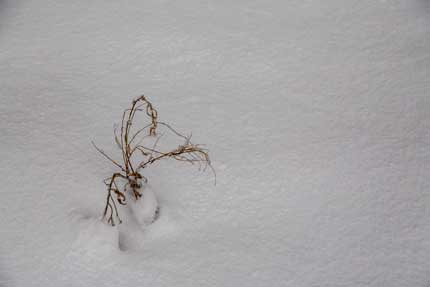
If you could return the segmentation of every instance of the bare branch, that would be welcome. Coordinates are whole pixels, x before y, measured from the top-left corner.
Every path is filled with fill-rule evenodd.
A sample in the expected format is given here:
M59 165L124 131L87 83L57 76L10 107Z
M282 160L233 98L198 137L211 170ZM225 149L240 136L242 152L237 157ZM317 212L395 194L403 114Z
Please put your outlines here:
M94 147L95 147L97 151L103 155L103 156L109 160L123 171L125 171L125 169L123 167L110 157L102 150L97 147L93 141L91 142Z
M123 166L114 160L92 142L93 146L106 158L121 170L121 172L116 172L110 177L104 180L108 190L103 216L110 224L115 225L115 221L114 216L121 224L116 203L123 205L126 204L127 193L131 193L137 200L142 196L141 192L142 184L147 182L147 178L142 175L138 171L164 158L171 158L182 162L186 162L199 165L199 170L204 164L204 170L208 165L212 170L216 178L216 174L211 164L207 150L198 145L190 143L191 136L184 136L166 123L158 121L158 115L157 111L147 99L143 95L132 101L131 106L122 113L120 133L118 138L117 131L117 126L114 127L114 137L116 144L121 151L123 159ZM175 135L185 140L184 143L173 150L167 151L158 150L157 145L163 135L158 136L154 142L152 148L147 147L142 144L145 138L155 136L158 125L164 126ZM133 123L136 116L139 112L144 112L146 116L150 118L150 123L133 132ZM148 133L141 137L136 144L134 141L144 132ZM133 164L136 163L137 169ZM137 151L141 153L134 153Z

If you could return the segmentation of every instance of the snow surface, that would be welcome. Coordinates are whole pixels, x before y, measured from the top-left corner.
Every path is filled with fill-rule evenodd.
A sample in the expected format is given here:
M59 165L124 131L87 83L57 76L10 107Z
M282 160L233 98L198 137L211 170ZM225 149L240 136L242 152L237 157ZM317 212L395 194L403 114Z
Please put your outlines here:
M2 0L0 4L0 194L0 286L399 286L430 286L430 2L426 0L222 1L24 1ZM217 186L210 175L179 163L165 162L145 172L162 208L160 217L154 224L141 229L133 219L115 229L99 222L106 192L102 180L115 169L91 147L91 139L111 155L116 151L112 135L113 125L132 99L143 93L148 97L159 111L159 117L185 133L193 132L194 142L208 144L217 174Z

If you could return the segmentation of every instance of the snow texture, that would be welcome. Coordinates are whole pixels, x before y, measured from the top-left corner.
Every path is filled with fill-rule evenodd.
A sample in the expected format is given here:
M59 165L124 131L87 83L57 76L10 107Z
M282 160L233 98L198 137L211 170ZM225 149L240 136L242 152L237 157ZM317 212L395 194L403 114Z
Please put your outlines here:
M142 196L137 200L132 197L128 201L129 206L136 221L143 227L149 225L154 222L157 218L157 216L159 205L157 200L156 195L152 188L148 185L143 186L142 183L142 188L138 189L138 190Z
M0 286L322 286L430 286L430 2L426 0L226 1L51 1L26 1L0 0L0 197ZM91 145L91 140L114 157L118 156L113 137L113 127L131 100L143 93L152 101L159 112L159 118L187 134L193 132L194 142L207 144L217 173L217 186L213 185L213 176L180 163L165 161L144 171L161 206L160 218L143 229L131 215L130 205L120 210L128 220L115 229L100 221L106 193L102 180L115 172L115 167L100 156Z

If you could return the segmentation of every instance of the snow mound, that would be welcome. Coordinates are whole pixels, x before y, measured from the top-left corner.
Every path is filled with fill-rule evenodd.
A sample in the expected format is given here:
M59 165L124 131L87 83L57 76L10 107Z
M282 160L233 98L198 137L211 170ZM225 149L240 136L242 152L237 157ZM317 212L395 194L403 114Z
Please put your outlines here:
M136 221L143 227L148 225L152 223L157 219L159 212L159 207L157 199L155 193L152 188L148 184L144 184L143 187L138 190L142 196L136 200L134 197L130 196L127 204L130 208L134 216Z

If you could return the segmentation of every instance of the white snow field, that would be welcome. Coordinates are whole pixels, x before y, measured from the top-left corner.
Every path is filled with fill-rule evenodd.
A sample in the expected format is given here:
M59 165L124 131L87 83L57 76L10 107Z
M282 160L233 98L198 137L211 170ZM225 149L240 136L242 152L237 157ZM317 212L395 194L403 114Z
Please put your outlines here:
M430 286L430 2L426 0L226 1L26 1L0 0L0 287L40 286L299 286ZM113 128L132 99L144 93L159 111L159 118L186 134L192 133L194 142L207 144L217 175L216 187L212 174L182 163L163 161L144 172L162 207L159 219L149 226L141 225L130 215L130 206L120 208L125 222L114 228L101 222L106 193L102 180L116 169L91 146L91 140L114 157L119 157L113 137Z

